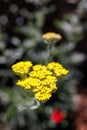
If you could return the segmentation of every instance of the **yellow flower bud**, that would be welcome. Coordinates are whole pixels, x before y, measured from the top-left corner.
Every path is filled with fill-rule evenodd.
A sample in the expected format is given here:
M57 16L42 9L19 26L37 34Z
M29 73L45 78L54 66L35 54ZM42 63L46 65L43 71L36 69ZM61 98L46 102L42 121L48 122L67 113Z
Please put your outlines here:
M45 42L49 44L53 44L61 40L62 36L59 34L53 32L49 32L44 34L43 34L42 38L43 38Z

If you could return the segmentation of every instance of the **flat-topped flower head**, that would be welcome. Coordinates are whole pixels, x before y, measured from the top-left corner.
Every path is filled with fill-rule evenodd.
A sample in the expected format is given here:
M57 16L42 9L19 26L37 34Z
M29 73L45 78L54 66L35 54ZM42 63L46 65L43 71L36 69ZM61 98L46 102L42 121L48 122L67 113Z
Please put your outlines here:
M19 76L23 76L27 74L28 74L29 70L32 66L32 63L29 61L22 61L17 63L13 65L12 64L12 69L15 74Z
M50 93L44 92L43 94L40 92L39 92L35 94L35 98L40 101L43 102L47 101L48 100L49 100L52 95Z
M46 43L51 44L55 43L61 40L62 36L59 34L52 32L48 32L44 34L43 35L42 37Z
M44 78L48 75L52 75L52 72L48 70L46 66L42 65L36 65L32 67L34 69L30 72L29 76L30 74L30 77L36 78L41 79L39 80L46 79Z
M14 73L21 77L21 79L17 81L17 83L16 84L21 87L24 88L24 89L29 91L29 90L33 92L35 96L36 99L41 102L45 102L45 101L49 100L52 95L52 93L56 91L58 87L57 86L56 84L60 77L64 76L62 75L67 75L69 71L63 67L60 63L52 62L48 63L48 65L42 65L40 64L34 65L29 61L22 61L17 63L12 66L12 71L13 69Z
M33 89L39 86L40 86L40 80L36 78L26 77L28 78L24 78L20 80L18 80L17 85L24 88L24 89L29 90Z
M66 75L70 72L68 70L63 67L60 63L52 62L50 64L49 62L47 68L52 71L53 71L56 76L59 77L64 76L62 75Z
M44 70L48 70L47 69L45 65L36 64L38 65L34 65L33 68L34 71Z

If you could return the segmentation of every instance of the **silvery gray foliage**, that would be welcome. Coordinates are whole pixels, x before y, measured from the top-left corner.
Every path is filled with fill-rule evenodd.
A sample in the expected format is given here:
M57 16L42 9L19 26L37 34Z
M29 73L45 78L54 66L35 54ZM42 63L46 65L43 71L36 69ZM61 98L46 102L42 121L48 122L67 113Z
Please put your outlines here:
M40 5L45 4L51 0L24 0L28 3L32 3L36 5Z

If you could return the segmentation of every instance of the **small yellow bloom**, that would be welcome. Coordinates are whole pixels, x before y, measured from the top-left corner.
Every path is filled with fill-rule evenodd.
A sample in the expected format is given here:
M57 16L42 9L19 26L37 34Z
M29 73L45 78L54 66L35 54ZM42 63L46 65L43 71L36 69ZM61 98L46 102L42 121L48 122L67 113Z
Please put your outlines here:
M47 69L45 65L41 65L37 64L38 65L34 65L33 68L34 71L44 70L48 70Z
M29 75L30 75L30 77L36 78L40 79L40 80L45 78L47 75L52 75L52 72L48 70L46 66L40 65L35 65L34 67L33 65L33 70L31 71Z
M61 67L62 69L62 65L60 63L52 62L50 63L48 63L47 68L50 70L54 70L54 68L60 69Z
M17 81L19 82L15 83L19 86L24 88L25 89L30 90L31 88L31 84L30 86L29 79L27 78L25 78L23 79Z
M46 76L46 79L51 83L56 83L57 82L57 78L54 76Z
M39 92L35 94L35 98L40 101L43 102L49 100L52 95L49 93L43 93L43 94L40 92Z
M59 34L53 32L49 32L45 34L43 34L42 38L43 38L45 42L50 44L58 42L60 39L61 41L62 36Z
M12 69L16 75L17 74L19 76L23 76L27 74L28 74L29 70L32 66L32 63L29 61L22 61L20 62L19 62L13 65L12 68Z
M54 72L58 78L59 77L65 75L66 75L70 72L68 70L62 67L62 68L59 69L57 68L54 69Z
M24 88L25 89L29 89L27 90L31 89L35 89L33 88L40 86L41 83L39 79L28 77L26 78L21 79L23 80L18 80L17 85L18 85Z
M55 62L52 62L48 64L47 68L52 71L54 72L54 75L55 73L57 77L59 77L63 75L67 75L69 71L66 69L60 64Z

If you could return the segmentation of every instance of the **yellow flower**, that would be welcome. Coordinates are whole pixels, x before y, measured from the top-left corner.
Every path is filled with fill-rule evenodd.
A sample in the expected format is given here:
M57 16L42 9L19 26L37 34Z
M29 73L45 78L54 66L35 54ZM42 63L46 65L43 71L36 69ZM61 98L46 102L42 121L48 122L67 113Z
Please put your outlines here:
M47 68L50 70L54 70L54 68L59 68L57 69L62 68L62 65L60 63L52 62L50 63L48 63Z
M37 64L38 65L34 65L33 68L34 71L44 70L48 70L47 69L45 65L41 65Z
M56 77L52 76L45 76L45 79L41 80L41 84L34 88L33 91L35 94L36 99L40 101L41 102L49 100L47 99L50 98L52 93L57 89L56 83L57 81Z
M54 70L54 72L56 75L57 76L67 75L69 72L68 70L64 68L60 68L59 71L56 67Z
M18 85L24 88L25 89L29 89L27 90L31 89L35 89L33 88L36 87L40 86L40 80L35 78L27 77L28 78L24 78L20 80L18 80L17 85Z
M50 62L52 63L49 63L47 67L48 69L53 71L54 73L54 75L55 73L57 77L59 77L63 75L67 75L69 71L66 69L60 64L55 62Z
M42 38L43 38L45 42L50 44L58 42L60 39L61 41L62 36L59 34L53 32L50 32L43 34Z
M29 61L22 61L20 62L19 62L13 65L12 68L12 69L16 75L17 74L19 76L23 76L27 74L28 74L29 70L32 66L32 63Z
M29 89L31 89L31 85L29 83L29 79L27 78L22 79L17 81L19 82L15 83L19 86L24 88L25 89L31 90Z
M31 62L29 61L25 61L23 62L19 62L13 65L12 68L12 69L17 75L22 76L20 81L19 79L17 82L17 85L27 90L31 90L35 95L35 98L41 102L47 101L51 97L53 92L57 90L58 87L56 85L57 80L58 82L58 78L64 75L68 75L67 74L69 71L62 66L61 64L54 62L48 63L48 65L47 66L43 65L39 65L39 64L33 66Z
M33 70L31 71L29 75L30 75L30 77L41 79L43 79L47 76L45 75L52 75L52 72L48 70L47 71L47 67L42 65L35 65L34 67L33 65Z
M50 95L57 89L56 82L50 81L47 79L43 80L42 80L40 85L38 85L38 86L33 88L33 91L35 94L36 95L42 94L41 95L40 97L35 96L37 100L38 100L42 102L43 101L47 101L47 99L48 99L46 95L50 94L48 95ZM44 96L45 94L45 98Z
M39 92L35 94L35 98L40 101L43 102L49 100L52 95L49 93L43 93L43 94L40 92Z
M54 83L57 82L57 78L54 76L46 76L46 78L50 83Z

